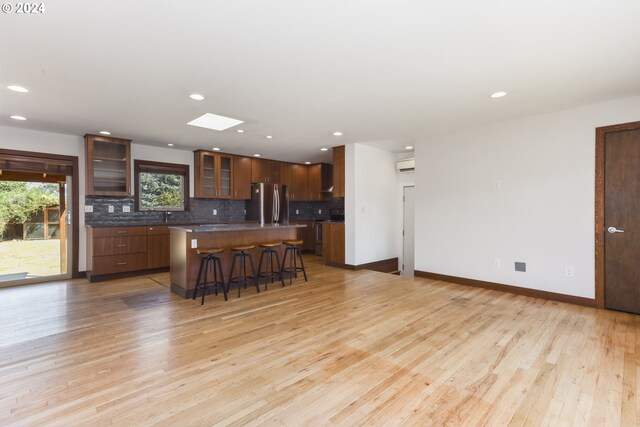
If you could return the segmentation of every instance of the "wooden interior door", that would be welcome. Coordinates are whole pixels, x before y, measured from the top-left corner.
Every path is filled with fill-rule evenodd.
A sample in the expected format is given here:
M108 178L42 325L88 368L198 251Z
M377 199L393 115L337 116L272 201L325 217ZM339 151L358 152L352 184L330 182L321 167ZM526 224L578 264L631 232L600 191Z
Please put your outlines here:
M640 314L640 125L638 128L607 132L604 136L604 270L605 308Z

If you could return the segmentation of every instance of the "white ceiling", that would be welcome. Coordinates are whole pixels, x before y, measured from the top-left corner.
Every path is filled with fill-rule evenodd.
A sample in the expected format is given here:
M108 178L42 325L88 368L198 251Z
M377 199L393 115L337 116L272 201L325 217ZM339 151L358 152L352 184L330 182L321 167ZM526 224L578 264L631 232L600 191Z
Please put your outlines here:
M640 0L496 1L455 1L287 0L169 1L69 0L45 2L46 12L41 15L0 14L0 124L78 135L106 130L141 143L192 149L219 146L225 151L293 161L329 160L329 154L319 152L320 147L356 142L372 143L396 151L417 138L466 127L621 97L640 94ZM187 122L207 112L244 120L242 135L231 129L221 132L187 126ZM24 95L5 89L8 84L24 85L32 91ZM501 89L510 93L506 98L492 99L488 95ZM203 93L205 101L191 101L189 93ZM15 113L29 118L19 123L7 117ZM345 133L342 137L331 136L336 129Z

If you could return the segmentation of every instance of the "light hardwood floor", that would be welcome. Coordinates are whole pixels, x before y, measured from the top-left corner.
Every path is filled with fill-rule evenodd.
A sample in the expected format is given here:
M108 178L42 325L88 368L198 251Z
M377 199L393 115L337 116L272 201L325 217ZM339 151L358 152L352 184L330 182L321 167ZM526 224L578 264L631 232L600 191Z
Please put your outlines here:
M207 297L205 305L170 294L166 286L168 274L91 284L83 280L0 289L0 425L117 425L121 426L164 425L479 425L626 426L639 425L640 317L423 279L411 279L367 271L348 271L322 267L313 256L307 257L310 280L306 285L301 278L285 289L275 285L259 296L251 289L225 303L221 295Z

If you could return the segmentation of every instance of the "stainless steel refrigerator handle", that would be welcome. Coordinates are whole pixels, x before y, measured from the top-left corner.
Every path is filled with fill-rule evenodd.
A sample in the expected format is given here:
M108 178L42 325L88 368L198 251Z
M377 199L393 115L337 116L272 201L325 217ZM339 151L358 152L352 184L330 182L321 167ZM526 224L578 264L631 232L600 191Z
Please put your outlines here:
M274 220L277 224L278 220L279 222L280 205L279 191L277 185L276 185L274 189L274 196L275 200L276 212Z

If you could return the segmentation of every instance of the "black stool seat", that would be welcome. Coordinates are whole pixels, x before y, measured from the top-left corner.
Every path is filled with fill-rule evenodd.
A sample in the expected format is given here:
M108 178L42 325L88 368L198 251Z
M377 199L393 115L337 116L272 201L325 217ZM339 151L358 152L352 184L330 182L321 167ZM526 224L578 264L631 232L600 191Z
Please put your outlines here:
M279 242L265 242L258 245L263 249L260 256L257 279L259 283L261 277L265 278L265 290L266 292L269 281L273 284L274 278L279 278L284 288L284 282L278 252L275 248L282 244ZM273 260L275 255L277 270L274 270ZM262 271L263 267L263 260L265 260L264 267L265 271Z
M237 245L230 248L231 251L235 252L232 263L229 280L227 286L227 291L230 289L231 283L238 283L238 297L240 297L242 285L246 290L247 283L253 282L258 293L260 292L259 287L258 278L256 275L252 255L246 251L255 249L255 245ZM239 260L239 271L237 276L233 276L236 263L236 260ZM248 259L251 270L251 276L247 276L247 265L246 260Z
M203 305L205 296L207 292L207 285L210 284L214 285L214 291L216 296L218 293L218 285L221 285L224 295L225 301L228 301L227 289L225 285L224 277L220 259L217 255L224 252L224 248L198 248L197 253L204 256L202 257L193 296L194 301L199 290L202 286L202 296L201 305ZM209 283L207 279L208 272L211 268L213 266L213 281ZM204 277L202 281L201 280L204 271Z
M308 282L303 260L299 246L303 243L303 240L295 239L283 240L283 242L286 246L281 269L281 274L289 273L290 284L293 278L297 278L297 273L302 272L304 276L305 282ZM289 264L287 267L286 261L289 254ZM297 265L298 258L300 262L300 266Z

